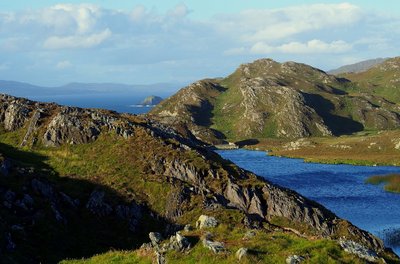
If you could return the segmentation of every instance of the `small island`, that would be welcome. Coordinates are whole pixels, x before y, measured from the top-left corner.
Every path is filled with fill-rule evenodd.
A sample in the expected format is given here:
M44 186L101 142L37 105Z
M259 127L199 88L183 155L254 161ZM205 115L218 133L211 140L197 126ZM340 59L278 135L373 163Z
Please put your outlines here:
M140 103L140 105L145 106L154 106L160 103L160 102L164 99L158 96L152 95L147 97Z
M376 185L384 183L382 184L386 185L384 186L384 190L389 192L400 193L400 174L388 174L390 175L385 175L373 176L367 179L366 182L367 183L373 184Z

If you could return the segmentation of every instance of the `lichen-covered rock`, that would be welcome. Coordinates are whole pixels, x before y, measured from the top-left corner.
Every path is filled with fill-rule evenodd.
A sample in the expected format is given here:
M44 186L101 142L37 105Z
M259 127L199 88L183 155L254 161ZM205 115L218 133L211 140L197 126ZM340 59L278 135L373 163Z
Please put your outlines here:
M204 215L201 215L198 219L196 223L196 228L200 229L207 228L212 228L217 226L218 225L218 221L213 217L208 216Z

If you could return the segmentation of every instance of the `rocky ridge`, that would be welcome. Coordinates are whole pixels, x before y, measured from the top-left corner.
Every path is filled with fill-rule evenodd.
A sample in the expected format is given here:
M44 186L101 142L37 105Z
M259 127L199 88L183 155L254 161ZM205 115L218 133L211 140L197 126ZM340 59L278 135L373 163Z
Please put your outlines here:
M44 199L49 206L48 215L44 218L51 218L62 225L66 225L78 217L75 210L79 210L80 214L87 211L94 217L111 221L124 220L130 232L137 233L137 227L144 224L141 220L143 216L150 217L153 221L165 226L165 233L175 232L174 225L179 225L186 217L193 218L189 213L199 208L203 211L220 211L235 209L242 213L243 219L235 219L248 228L261 228L263 223L280 226L304 236L312 236L336 239L345 237L379 254L383 254L385 250L381 241L372 235L335 216L332 212L292 191L277 186L220 158L217 154L201 146L200 142L183 136L174 130L142 117L130 115L120 115L111 111L58 106L54 104L45 104L5 95L0 95L0 123L4 130L2 134L13 133L17 135L14 148L19 146L22 141L33 150L45 150L60 146L65 147L78 144L91 146L90 142L96 142L109 135L114 135L116 142L122 142L121 148L127 147L131 156L136 157L131 161L141 177L130 179L133 199L125 200L121 197L117 203L109 200L110 195L100 189L108 188L117 193L116 185L106 179L100 183L105 187L87 188L83 198L78 198L68 193L68 189L62 185L54 187L57 183L47 183L46 170L40 172L30 171L15 165L9 167L10 159L1 159L2 177L16 177L27 184L20 186L7 186L9 180L2 181L3 210L10 216L4 227L5 236L10 238L6 247L24 251L20 243L14 241L11 226L15 225L15 217L12 209L23 203L28 213L33 195L40 195L40 201ZM171 188L166 195L165 208L158 209L160 193L137 189L137 183L153 179L161 183L164 189ZM78 180L80 175L73 176L65 175L65 179ZM303 231L295 230L299 226L304 227ZM124 154L123 159L130 159ZM21 223L23 230L26 224Z

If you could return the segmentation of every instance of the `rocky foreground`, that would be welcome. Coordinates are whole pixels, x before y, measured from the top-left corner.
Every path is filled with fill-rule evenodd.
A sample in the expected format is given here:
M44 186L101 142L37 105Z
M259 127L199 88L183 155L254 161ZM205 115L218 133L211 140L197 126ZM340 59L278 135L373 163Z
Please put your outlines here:
M111 111L70 107L42 103L0 94L0 211L1 259L9 263L53 263L68 258L81 258L115 249L138 249L142 243L149 241L149 232L154 231L150 237L150 244L141 246L143 250L149 249L159 261L169 261L165 256L170 249L189 247L179 231L201 237L201 242L191 241L192 246L199 243L210 250L210 254L219 254L218 248L223 247L226 255L230 247L214 237L224 230L215 226L224 226L230 230L255 231L266 235L277 232L308 241L333 240L337 246L352 254L349 261L365 260L379 262L400 260L389 250L385 249L381 241L367 232L338 217L322 206L290 190L276 186L252 173L245 171L202 146L201 142L186 130L184 135L174 130L149 119L132 115L121 115ZM256 242L254 248L244 248L236 255L249 255L256 260L264 256L262 252L255 254ZM190 226L197 226L197 230L211 228L212 234L191 231ZM301 260L312 259L312 253L302 256L283 256ZM342 261L348 257L336 257L328 254L334 261ZM168 244L162 243L161 236L171 239Z

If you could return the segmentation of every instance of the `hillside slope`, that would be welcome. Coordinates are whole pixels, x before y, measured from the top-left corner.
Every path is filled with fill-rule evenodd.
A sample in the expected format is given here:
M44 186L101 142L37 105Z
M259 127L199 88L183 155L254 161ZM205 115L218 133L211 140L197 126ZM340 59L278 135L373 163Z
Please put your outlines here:
M242 65L232 74L224 79L199 81L181 90L173 96L165 100L150 112L149 116L167 124L187 127L195 136L204 141L215 144L225 140L235 141L253 138L279 137L286 138L297 138L313 136L324 136L348 134L366 129L370 130L389 129L400 127L399 106L388 101L380 96L362 93L349 93L353 85L349 80L333 76L307 65L291 62L279 63L269 59L262 59L251 63Z
M366 71L358 73L348 73L340 75L349 79L355 84L352 90L355 92L363 93L367 93L383 97L387 100L394 103L399 104L400 102L400 56L395 58L387 59L382 63L378 64Z
M0 94L0 182L1 214L0 231L2 235L1 249L2 259L10 263L54 263L65 258L80 258L114 249L134 249L147 240L147 232L158 231L167 237L187 224L193 224L203 214L215 216L221 227L213 230L215 236L236 242L226 244L228 252L235 249L244 242L233 235L232 230L244 234L248 229L255 228L260 231L263 243L252 239L250 255L257 261L269 256L280 262L286 258L281 252L302 251L309 260L329 244L332 250L319 253L327 261L361 263L358 257L343 253L338 245L325 239L345 239L351 246L354 240L361 248L367 248L390 261L398 258L383 247L382 242L370 234L335 216L332 212L292 191L277 186L220 158L217 154L200 146L196 141L185 138L171 129L142 117L131 115L120 115L114 112L96 109L85 109L40 103ZM267 238L272 243L277 236L286 241L275 251L267 252L261 247ZM198 232L192 234L196 248L201 246L194 237L204 235ZM191 251L180 257L189 256L198 251Z

